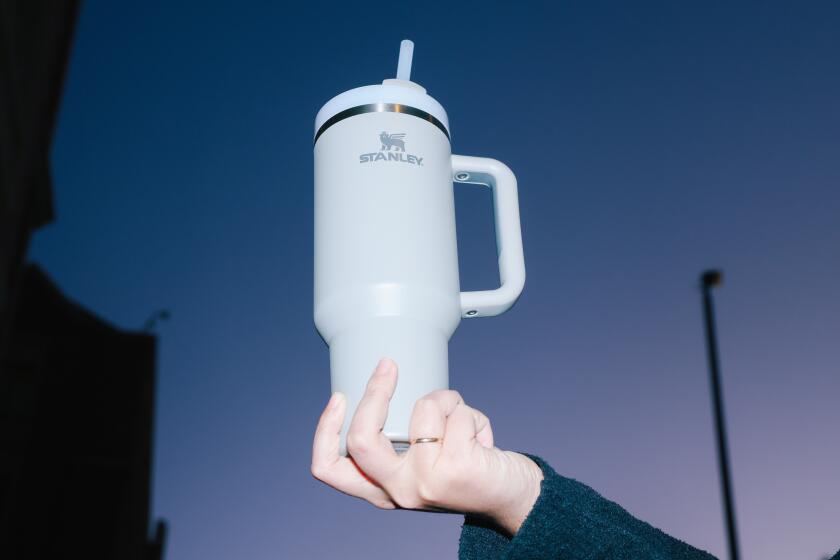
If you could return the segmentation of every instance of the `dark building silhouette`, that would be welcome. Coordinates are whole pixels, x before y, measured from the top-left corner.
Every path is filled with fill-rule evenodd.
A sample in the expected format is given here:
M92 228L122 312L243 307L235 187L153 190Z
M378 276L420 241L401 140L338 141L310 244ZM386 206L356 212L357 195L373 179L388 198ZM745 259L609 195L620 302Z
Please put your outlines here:
M122 332L66 299L38 267L28 265L24 270L0 386L0 447L5 457L0 468L2 511L0 558L72 558L145 559L160 558L160 543L147 544L155 366L155 338L147 334Z
M53 219L52 193L49 160L49 151L79 3L73 1L51 2L44 0L5 0L0 3L0 341L4 340L2 332L8 328L20 271L32 231Z
M67 299L39 267L24 263L31 232L53 219L49 152L78 9L78 1L4 0L0 2L0 559L65 558L147 560L162 558L165 526L158 522L153 539L149 539L149 504L156 350L154 336L118 330Z

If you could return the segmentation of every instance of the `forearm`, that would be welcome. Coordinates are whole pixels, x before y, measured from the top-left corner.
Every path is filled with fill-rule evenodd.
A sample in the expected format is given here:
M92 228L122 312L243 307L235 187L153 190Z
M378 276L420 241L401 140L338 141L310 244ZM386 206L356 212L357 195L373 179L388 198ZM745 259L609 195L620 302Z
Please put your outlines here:
M538 457L528 455L544 472L539 496L529 514L514 537L510 539L504 531L480 519L467 516L461 537L460 558L538 559L619 559L624 558L702 560L712 560L712 556L688 545L635 518L618 505L604 498L587 486L559 475Z

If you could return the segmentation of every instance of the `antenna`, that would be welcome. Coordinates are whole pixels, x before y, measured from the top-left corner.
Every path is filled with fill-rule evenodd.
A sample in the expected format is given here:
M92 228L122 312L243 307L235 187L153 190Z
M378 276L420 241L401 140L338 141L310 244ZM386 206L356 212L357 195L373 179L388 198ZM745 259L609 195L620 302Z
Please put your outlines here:
M732 489L732 481L730 471L727 440L720 377L719 362L712 295L712 288L722 284L722 273L717 270L706 270L701 276L706 339L707 345L711 393L716 432L717 453L721 487L727 532L729 553L729 560L739 560L739 550Z
M414 44L411 40L401 40L396 79L410 81Z

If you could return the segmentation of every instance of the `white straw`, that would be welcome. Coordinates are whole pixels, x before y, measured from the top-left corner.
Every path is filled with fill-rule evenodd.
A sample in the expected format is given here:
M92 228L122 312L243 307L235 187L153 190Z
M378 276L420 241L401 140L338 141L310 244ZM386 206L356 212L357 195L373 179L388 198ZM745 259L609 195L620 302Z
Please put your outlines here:
M409 81L410 79L411 70L414 46L413 42L410 40L401 40L397 74L396 79Z

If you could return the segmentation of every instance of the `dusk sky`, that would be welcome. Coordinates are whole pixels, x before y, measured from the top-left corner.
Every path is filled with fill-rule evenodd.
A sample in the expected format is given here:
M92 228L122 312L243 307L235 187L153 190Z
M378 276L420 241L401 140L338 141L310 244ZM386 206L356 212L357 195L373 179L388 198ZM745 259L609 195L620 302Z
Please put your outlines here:
M840 549L840 4L834 2L667 2L435 3L131 2L86 1L81 9L52 152L56 221L36 234L30 252L70 297L121 328L139 329L156 309L170 309L171 319L158 325L159 342L152 513L170 523L167 560L314 558L455 558L462 516L379 510L318 483L308 472L314 424L330 395L329 353L313 324L313 125L316 111L336 93L394 76L400 39L415 40L413 76L449 112L453 153L499 158L518 176L527 280L520 301L503 316L463 321L450 342L451 386L490 417L498 447L541 455L561 474L581 480L648 523L723 558L725 550L697 278L704 268L721 267L725 276L716 300L736 502L743 558L818 560ZM461 289L489 289L498 285L491 198L488 190L455 186Z

